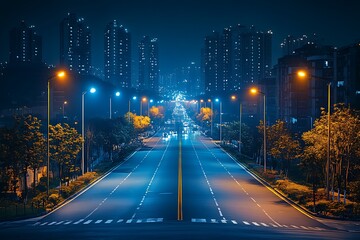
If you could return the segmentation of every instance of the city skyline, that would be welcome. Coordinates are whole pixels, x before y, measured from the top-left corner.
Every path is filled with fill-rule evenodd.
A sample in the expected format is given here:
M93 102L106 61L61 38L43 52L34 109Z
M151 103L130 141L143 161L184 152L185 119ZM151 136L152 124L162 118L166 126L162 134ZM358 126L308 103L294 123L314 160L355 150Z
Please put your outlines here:
M280 55L280 44L287 35L299 36L316 33L325 44L333 45L339 47L353 43L360 38L360 27L356 25L359 17L355 13L358 3L340 4L336 1L319 1L310 4L310 1L303 1L301 6L287 6L285 1L256 1L241 3L229 0L222 1L220 6L219 1L134 1L104 1L100 4L95 2L87 3L83 1L63 1L60 7L54 1L33 1L29 3L23 0L7 1L0 15L0 39L2 43L0 47L0 62L8 61L9 38L8 33L12 28L18 26L22 19L29 25L34 25L38 34L43 37L43 60L49 64L58 65L60 61L59 56L60 41L59 28L61 20L70 12L84 18L92 33L92 66L103 69L104 55L104 31L108 23L115 20L128 29L132 36L133 58L136 56L135 47L143 36L148 35L158 38L159 44L159 61L161 73L171 73L175 68L188 65L194 61L200 63L200 50L203 46L205 37L213 30L220 31L227 27L241 24L249 27L253 25L259 30L264 31L272 30L274 34L273 39L273 66Z

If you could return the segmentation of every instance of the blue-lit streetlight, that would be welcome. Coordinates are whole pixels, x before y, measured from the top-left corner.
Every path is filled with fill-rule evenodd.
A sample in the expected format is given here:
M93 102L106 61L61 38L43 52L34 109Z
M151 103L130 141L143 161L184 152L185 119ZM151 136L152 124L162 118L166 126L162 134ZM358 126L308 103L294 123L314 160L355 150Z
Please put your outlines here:
M131 99L135 101L137 98L138 97L134 96L130 99L129 98L128 107L128 120L130 123L130 119L131 105Z
M109 102L109 118L112 119L112 98L110 95ZM116 93L115 91L115 96L118 97L120 96L120 92L118 90Z
M220 134L219 132L219 139L221 144L222 138L222 103L219 98L216 98L215 101L220 103L220 118L219 122L220 126L219 130Z
M85 90L82 94L82 135L83 139L82 146L82 157L81 166L82 176L85 172L85 153L84 149L85 145L85 128L84 123L85 125L84 116L85 118L84 113L85 101L85 94L88 92L86 91ZM91 93L95 93L96 91L96 90L93 86L89 91Z

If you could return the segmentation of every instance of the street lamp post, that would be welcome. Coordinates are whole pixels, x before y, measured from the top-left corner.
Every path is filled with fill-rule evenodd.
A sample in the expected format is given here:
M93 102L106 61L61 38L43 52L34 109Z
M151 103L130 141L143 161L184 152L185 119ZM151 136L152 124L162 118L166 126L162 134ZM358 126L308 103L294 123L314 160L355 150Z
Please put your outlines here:
M213 135L213 101L211 101L211 138Z
M57 77L62 78L66 75L64 71L61 71L56 74L52 76L47 79L47 102L47 170L46 168L47 172L47 196L49 196L49 189L50 185L49 181L50 177L49 171L50 172L49 168L50 168L50 126L50 89L50 84L51 80Z
M330 116L331 112L331 82L327 82L327 109L328 107L327 116L327 122L328 126L327 131L327 151L326 170L326 189L327 199L329 199L329 182L330 154L330 140L331 134L330 130L331 122ZM297 76L301 78L305 78L308 75L306 71L301 70L297 72ZM324 80L326 81L327 79L323 77L311 75L310 76L316 79Z
M263 95L263 103L264 107L263 112L263 122L264 120L263 126L264 130L263 131L263 148L264 166L264 172L266 172L266 155L267 151L266 142L266 95L265 93L260 91L256 88L252 88L251 87L250 92L254 94L260 93L259 94Z
M238 147L240 155L241 155L241 151L242 137L242 104L239 99L239 145ZM231 97L232 100L236 100L236 96L234 95L232 96Z
M128 117L128 122L130 122L130 118L131 106L131 99L129 99L128 106L128 114L129 112ZM133 95L132 100L136 100L137 98L138 97L134 96Z
M220 125L219 132L219 140L221 145L222 137L222 102L217 98L216 97L215 101L220 103L220 110L219 125Z
M63 103L63 109L62 107L63 113L63 119L65 115L65 105L69 102L65 101Z
M110 95L109 102L109 119L112 119L112 98ZM115 94L116 97L119 97L120 96L120 92L118 90Z
M85 171L85 148L84 150L85 144L85 122L84 120L85 116L84 112L85 106L85 94L88 92L86 91L85 90L82 94L82 135L83 139L82 144L82 158L81 165L82 175L84 175ZM90 93L95 93L96 91L96 89L95 88L91 88L90 91Z
M140 102L140 114L142 117L142 108L143 102L147 102L147 98L145 97L143 97Z

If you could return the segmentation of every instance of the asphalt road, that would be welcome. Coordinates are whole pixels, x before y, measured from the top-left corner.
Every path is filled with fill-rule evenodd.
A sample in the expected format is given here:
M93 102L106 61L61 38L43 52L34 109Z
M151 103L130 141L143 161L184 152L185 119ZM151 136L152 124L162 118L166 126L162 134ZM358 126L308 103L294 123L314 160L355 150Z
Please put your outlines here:
M0 224L0 239L178 239L333 239L359 239L359 233L352 233L335 229L324 224L293 207L260 182L210 140L196 133L185 135L172 135L164 140L161 132L154 137L148 140L145 147L137 151L124 162L76 197L48 215L39 218L9 223Z

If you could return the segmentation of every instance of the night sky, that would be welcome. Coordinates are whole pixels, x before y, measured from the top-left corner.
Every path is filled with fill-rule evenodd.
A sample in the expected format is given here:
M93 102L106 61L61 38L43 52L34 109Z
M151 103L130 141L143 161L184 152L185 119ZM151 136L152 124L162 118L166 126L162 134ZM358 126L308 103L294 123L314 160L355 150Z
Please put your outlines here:
M75 13L80 17L84 17L92 32L92 65L103 69L103 39L105 24L115 19L132 33L133 55L137 57L136 44L144 34L158 38L160 50L160 68L162 72L171 72L175 67L186 66L193 61L200 63L200 51L205 36L215 30L221 31L225 27L238 24L249 26L253 25L259 30L273 30L273 65L280 52L280 42L289 34L299 36L305 34L310 35L315 33L324 39L324 43L340 47L360 40L360 1L354 0L305 0L301 1L293 0L160 0L34 0L1 0L0 11L0 62L8 61L8 33L11 28L19 25L20 20L25 20L27 24L36 26L37 33L43 37L43 60L50 64L59 64L59 24L69 11Z

